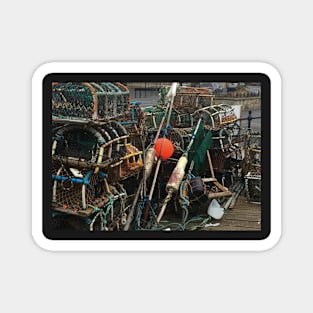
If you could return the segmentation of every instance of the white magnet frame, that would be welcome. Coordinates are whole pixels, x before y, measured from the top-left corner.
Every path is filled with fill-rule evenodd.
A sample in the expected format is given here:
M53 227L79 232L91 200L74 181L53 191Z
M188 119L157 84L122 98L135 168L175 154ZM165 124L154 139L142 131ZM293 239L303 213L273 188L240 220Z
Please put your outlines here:
M281 131L282 127L281 120L281 78L277 69L268 63L260 62L162 62L52 62L41 65L34 73L32 79L32 235L35 242L42 248L49 251L183 251L264 251L273 247L278 243L281 236L281 156ZM200 240L128 240L52 240L45 237L43 233L42 182L42 166L43 162L42 157L43 122L42 118L43 80L45 76L52 73L185 73L243 73L264 74L269 77L271 84L271 171L270 175L271 185L270 235L264 239L220 240L216 239Z

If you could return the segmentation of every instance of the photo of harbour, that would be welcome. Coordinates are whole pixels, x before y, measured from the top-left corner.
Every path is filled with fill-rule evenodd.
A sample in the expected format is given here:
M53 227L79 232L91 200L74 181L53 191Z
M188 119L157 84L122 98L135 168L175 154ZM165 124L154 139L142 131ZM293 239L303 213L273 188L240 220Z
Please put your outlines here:
M89 232L154 231L260 231L262 226L261 203L262 185L261 82L228 82L222 81L210 82L154 82L150 81L135 82L119 81L52 82L52 131L51 152L52 156L51 211L54 230L77 230Z

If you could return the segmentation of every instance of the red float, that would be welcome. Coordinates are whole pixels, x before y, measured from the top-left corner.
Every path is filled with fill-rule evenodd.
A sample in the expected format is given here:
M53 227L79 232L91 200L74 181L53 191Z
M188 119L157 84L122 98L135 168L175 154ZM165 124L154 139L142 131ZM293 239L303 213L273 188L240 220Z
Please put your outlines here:
M174 151L174 147L171 141L166 138L160 138L158 139L157 140L155 144L156 156L156 157L160 158L164 161L171 157L173 155Z

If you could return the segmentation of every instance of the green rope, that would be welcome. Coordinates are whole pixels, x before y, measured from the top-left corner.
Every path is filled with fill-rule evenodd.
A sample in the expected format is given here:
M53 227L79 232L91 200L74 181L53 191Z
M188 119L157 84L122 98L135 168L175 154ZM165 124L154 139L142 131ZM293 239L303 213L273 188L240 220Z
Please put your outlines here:
M107 226L107 220L106 218L110 211L113 207L114 202L113 198L111 198L109 194L106 194L108 201L105 205L104 208L100 208L93 206L89 204L87 205L90 206L93 210L92 214L93 213L96 213L89 226L89 228L92 232L93 228L93 226L98 217L100 217L101 222L100 223L101 231L105 230L105 229ZM106 208L106 211L103 210Z

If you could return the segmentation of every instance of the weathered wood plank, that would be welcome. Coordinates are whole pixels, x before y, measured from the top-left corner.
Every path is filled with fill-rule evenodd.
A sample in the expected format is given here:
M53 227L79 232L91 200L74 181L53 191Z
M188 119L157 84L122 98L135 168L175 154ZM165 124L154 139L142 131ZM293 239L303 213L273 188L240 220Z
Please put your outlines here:
M224 215L221 220L214 220L213 223L220 223L220 225L215 227L208 227L203 230L210 231L261 231L261 204L254 204L247 202L244 195L240 195L237 200L234 208L232 209L225 210Z

